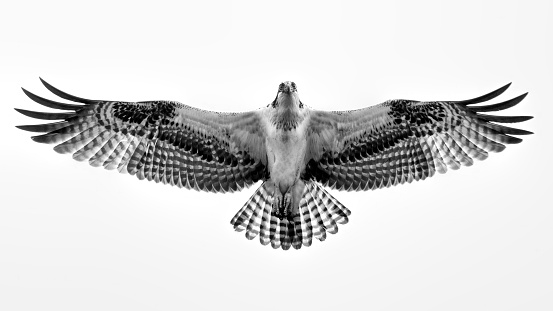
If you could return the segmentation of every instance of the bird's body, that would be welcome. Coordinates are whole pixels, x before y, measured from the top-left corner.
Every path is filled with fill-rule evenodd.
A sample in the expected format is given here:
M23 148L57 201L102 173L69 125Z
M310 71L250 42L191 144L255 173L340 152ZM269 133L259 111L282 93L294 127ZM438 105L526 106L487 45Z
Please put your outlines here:
M527 131L498 124L520 122L532 118L496 116L482 113L507 109L521 102L526 94L498 104L474 106L499 96L509 85L488 94L470 100L421 102L410 100L392 100L360 110L328 112L312 109L301 102L294 82L281 83L275 100L265 108L245 113L220 113L196 109L174 101L129 102L90 100L67 94L42 81L49 90L63 98L80 104L58 103L24 91L31 99L47 107L69 111L65 113L47 113L17 109L20 113L37 119L62 121L44 124L19 126L23 130L46 133L32 137L36 142L57 144L54 150L60 153L72 153L74 159L137 176L138 178L201 191L224 192L238 191L259 181L261 185L230 222L238 232L245 230L247 239L258 237L262 244L285 249L311 245L313 237L323 241L327 233L337 233L339 224L346 224L351 212L322 187L350 191L372 190L426 179L436 173L471 165L474 159L483 160L492 152L502 151L506 144L520 143L521 139L513 136L531 134Z
M307 119L305 115L307 111L299 111L300 102L297 94L294 90L293 92L280 92L275 100L276 109L267 107L265 113L269 115L266 119L271 121L265 124L266 128L266 149L268 161L268 169L270 176L269 182L273 184L275 197L281 204L277 203L276 205L285 207L284 213L290 215L297 213L299 205L304 188L304 184L300 180L300 175L304 170L308 159L306 159L307 143Z

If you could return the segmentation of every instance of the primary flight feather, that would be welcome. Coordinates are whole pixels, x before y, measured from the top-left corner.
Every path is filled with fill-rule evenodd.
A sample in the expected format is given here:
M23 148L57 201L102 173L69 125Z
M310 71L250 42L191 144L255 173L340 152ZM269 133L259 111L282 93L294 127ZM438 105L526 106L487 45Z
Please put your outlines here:
M369 190L425 179L436 173L471 165L474 159L483 160L492 152L500 152L509 144L522 142L514 136L532 134L527 131L499 124L522 122L532 118L525 116L498 116L481 113L507 109L521 102L527 94L497 104L474 106L500 96L510 84L490 93L470 100L421 102L412 100L391 100L365 109L329 112L312 109L300 101L295 82L280 83L276 98L268 106L252 112L236 113L222 113L202 110L172 101L123 102L85 99L62 92L41 79L45 87L60 97L80 104L61 103L37 96L23 89L26 95L39 104L68 112L49 113L15 109L20 113L36 119L61 121L46 124L17 126L21 129L45 134L31 137L36 142L57 144L53 149L60 153L73 153L73 159L135 175L139 178L202 191L223 192L238 191L261 180L262 185L230 221L236 231L245 231L248 240L259 236L261 244L284 249L310 246L314 237L323 241L327 233L337 233L339 224L346 224L351 212L322 187L351 191Z

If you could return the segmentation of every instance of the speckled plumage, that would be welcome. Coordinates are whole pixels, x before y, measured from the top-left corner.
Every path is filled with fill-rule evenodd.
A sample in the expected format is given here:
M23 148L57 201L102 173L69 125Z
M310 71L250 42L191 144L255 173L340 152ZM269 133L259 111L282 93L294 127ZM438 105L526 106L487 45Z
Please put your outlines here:
M522 140L513 136L532 133L498 124L520 122L532 118L495 116L480 113L508 109L523 100L526 94L498 104L479 106L474 105L497 97L507 89L508 85L486 95L466 101L448 101L422 102L410 100L392 100L360 110L328 112L315 110L304 105L299 99L295 82L285 82L280 85L275 101L258 111L239 113L220 113L202 110L172 101L127 102L90 100L67 94L42 81L49 90L60 97L80 104L61 103L42 98L24 90L31 99L44 106L69 112L47 113L15 109L25 115L42 120L62 120L54 123L18 126L22 130L45 133L31 138L37 142L57 144L53 149L60 153L72 153L74 159L136 176L140 178L191 189L216 192L238 191L260 181L264 182L230 222L238 232L245 230L248 240L258 236L261 244L284 249L311 246L313 237L326 240L326 233L337 233L339 224L346 224L351 213L322 187L351 191L370 190L425 179L435 174L473 164L473 159L483 160L492 152L502 151L506 144L518 143Z

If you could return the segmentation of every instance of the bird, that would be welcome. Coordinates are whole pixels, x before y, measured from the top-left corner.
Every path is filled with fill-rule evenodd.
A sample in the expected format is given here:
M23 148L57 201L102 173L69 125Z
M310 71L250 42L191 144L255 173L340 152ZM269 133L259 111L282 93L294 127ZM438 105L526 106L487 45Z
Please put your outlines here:
M505 92L511 83L489 93L472 99L457 101L390 100L363 109L344 111L322 111L307 106L299 99L296 83L289 81L280 83L275 99L266 106L253 111L237 113L213 112L192 107L179 102L162 100L136 102L92 100L71 95L56 88L40 78L43 85L56 96L73 103L55 101L38 96L22 88L23 92L36 103L57 110L57 112L39 112L15 108L19 113L32 118L56 122L41 124L16 126L22 130L41 133L31 137L35 142L57 145L52 149L61 154L71 153L74 160L87 161L90 165L133 175L139 179L200 191L230 193L242 190L260 182L260 186L231 220L231 226L251 240L258 237L261 244L285 250L311 246L314 239L324 241L328 234L338 233L338 226L348 223L351 212L324 188L342 191L367 191L424 180L434 175L472 165L475 160L485 160L490 152L501 152L510 144L518 144L523 140L517 136L533 134L529 131L503 125L530 120L532 116L502 116L484 113L504 110L519 104L528 93L494 104L487 103Z

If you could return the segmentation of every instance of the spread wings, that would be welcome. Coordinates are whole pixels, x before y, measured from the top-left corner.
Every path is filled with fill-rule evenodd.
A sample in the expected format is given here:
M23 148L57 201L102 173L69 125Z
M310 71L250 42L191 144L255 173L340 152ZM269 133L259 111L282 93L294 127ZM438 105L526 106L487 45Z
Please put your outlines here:
M55 102L35 95L23 89L26 95L36 102L44 106L69 112L48 113L16 109L20 113L33 118L44 120L62 120L54 123L17 126L26 131L46 133L32 138L36 142L57 144L53 149L60 153L73 153L73 158L80 161L88 160L90 164L129 173L139 178L198 190L222 192L239 190L254 183L266 175L266 163L265 142L261 118L258 112L232 113L219 113L193 108L177 102L168 101L131 102L90 100L70 95L55 88L41 79L45 87L60 97L80 104L71 104Z
M427 178L434 175L436 171L443 173L449 168L453 169L473 165L473 159L483 160L488 157L488 152L499 152L505 149L505 144L519 143L523 140L510 135L524 135L533 133L497 124L521 122L533 118L524 116L497 116L480 113L507 109L521 102L527 94L497 104L478 106L473 105L493 99L505 91L511 85L509 84L497 90L474 99L462 101L448 101L422 102L410 100L391 100L375 106L353 111L331 112L311 111L308 137L309 151L308 157L309 161L304 175L306 179L312 178L330 187L341 190L366 190L380 188Z

